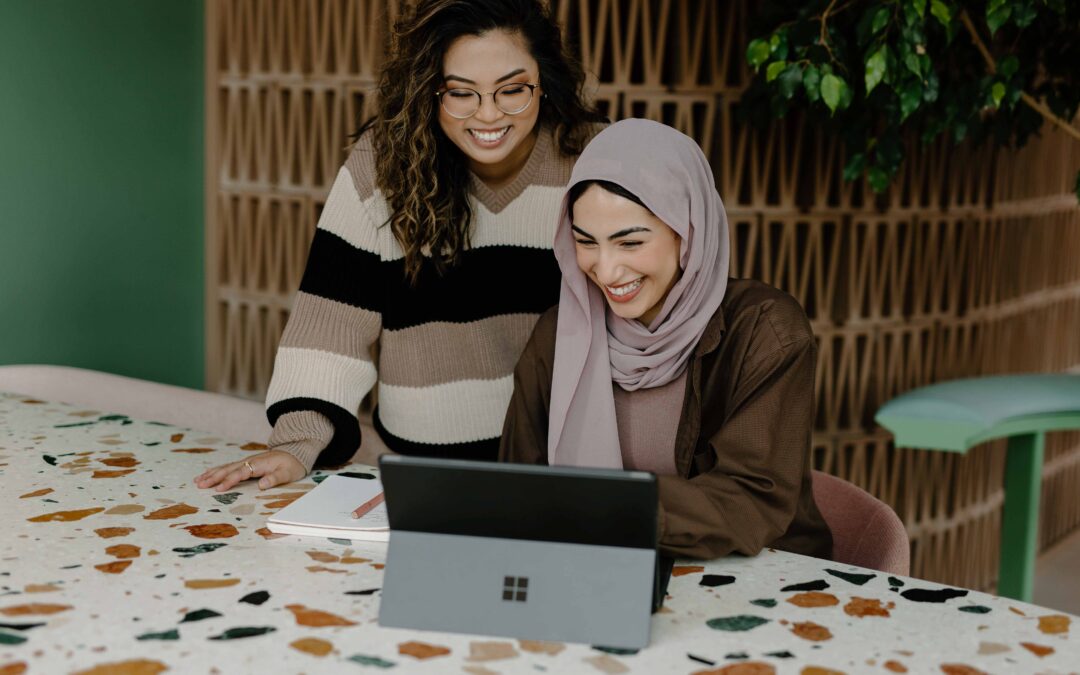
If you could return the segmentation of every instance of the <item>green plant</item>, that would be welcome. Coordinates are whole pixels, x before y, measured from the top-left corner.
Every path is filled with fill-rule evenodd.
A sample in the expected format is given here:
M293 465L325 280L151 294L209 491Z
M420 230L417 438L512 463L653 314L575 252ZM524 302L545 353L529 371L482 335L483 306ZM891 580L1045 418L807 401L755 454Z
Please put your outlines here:
M820 0L808 2L766 2L758 6L746 59L757 74L743 101L743 112L757 119L783 116L794 107L825 120L844 137L848 153L843 176L850 181L864 175L875 192L885 191L904 159L904 137L913 132L925 143L944 135L955 141L991 142L1001 146L1021 146L1047 122L1057 125L1080 143L1080 131L1070 124L1080 104L1080 2L1067 0ZM1080 173L1074 187L1080 200Z

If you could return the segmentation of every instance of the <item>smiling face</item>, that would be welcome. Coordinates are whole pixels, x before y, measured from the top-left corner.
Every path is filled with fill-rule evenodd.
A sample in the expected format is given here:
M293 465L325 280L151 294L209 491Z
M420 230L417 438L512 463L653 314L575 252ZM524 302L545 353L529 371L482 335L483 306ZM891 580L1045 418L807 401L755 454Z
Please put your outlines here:
M539 67L520 34L494 30L478 36L464 36L451 43L443 58L443 83L441 90L467 88L483 93L482 102L475 114L465 119L457 119L439 105L439 125L448 138L465 154L471 170L487 182L496 184L510 180L526 162L535 142L542 92L539 86L534 90L531 103L520 113L508 115L497 107L490 92L510 83L539 83Z
M626 319L635 319L648 326L659 313L669 292L681 275L679 264L681 239L674 231L647 209L624 197L612 193L595 184L585 190L573 205L571 216L578 267L602 290L612 313Z

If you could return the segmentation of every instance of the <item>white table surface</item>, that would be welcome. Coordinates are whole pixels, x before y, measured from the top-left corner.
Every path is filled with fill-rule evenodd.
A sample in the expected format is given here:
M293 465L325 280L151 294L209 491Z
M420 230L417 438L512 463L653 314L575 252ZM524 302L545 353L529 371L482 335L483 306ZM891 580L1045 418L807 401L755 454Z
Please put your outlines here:
M261 450L263 446L226 441L200 432L0 393L0 675L78 671L96 673L219 672L308 672L607 673L967 673L1080 672L1080 619L1038 606L782 552L677 564L663 611L653 617L651 646L633 654L613 653L582 645L380 628L376 623L385 544L269 535L265 517L314 486L320 475L264 492L246 483L223 495L195 488L190 480L205 468ZM821 590L790 590L801 583ZM376 472L356 464L348 470Z

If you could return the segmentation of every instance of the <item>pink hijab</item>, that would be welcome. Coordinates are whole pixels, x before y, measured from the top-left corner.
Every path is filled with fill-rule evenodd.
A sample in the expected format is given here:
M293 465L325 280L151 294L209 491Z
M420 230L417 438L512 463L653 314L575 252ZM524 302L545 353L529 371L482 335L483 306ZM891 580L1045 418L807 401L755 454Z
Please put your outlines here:
M625 119L606 128L589 143L576 162L568 187L590 179L614 182L637 196L660 219L681 237L680 256L681 277L670 291L659 314L649 326L608 313L604 294L578 269L567 201L565 197L553 247L562 273L549 422L548 453L549 464L617 468L622 468L612 382L629 391L660 386L679 378L706 327L724 298L729 268L729 239L727 219L708 161L694 140L666 125L643 119Z

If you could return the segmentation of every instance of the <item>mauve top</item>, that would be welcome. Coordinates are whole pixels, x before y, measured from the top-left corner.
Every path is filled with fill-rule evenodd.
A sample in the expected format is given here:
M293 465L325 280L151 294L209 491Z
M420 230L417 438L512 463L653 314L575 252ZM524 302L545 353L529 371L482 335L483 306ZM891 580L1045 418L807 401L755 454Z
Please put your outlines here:
M675 454L675 439L685 395L686 379L686 368L681 375L671 382L662 386L628 391L613 383L614 399L620 446L624 469L648 471L658 475L676 475Z

